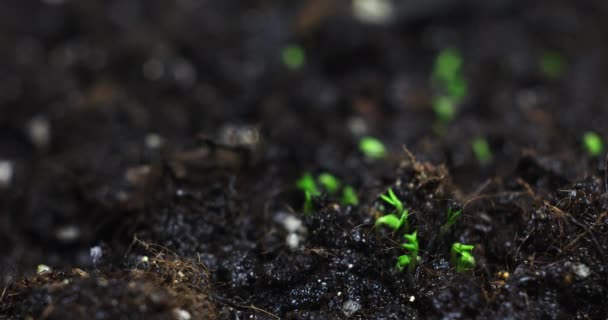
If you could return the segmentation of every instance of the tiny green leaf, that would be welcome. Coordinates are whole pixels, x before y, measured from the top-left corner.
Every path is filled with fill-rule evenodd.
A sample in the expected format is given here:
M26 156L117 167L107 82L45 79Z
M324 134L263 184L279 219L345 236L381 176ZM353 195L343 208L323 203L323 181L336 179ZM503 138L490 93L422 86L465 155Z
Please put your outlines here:
M471 145L474 153L478 161L482 164L488 164L492 159L492 153L489 145L486 139L479 137L473 140Z
M475 265L475 260L472 254L472 250L474 249L474 245L469 245L458 243L454 243L451 250L452 258L452 263L456 265L456 271L461 272L468 271L474 269Z
M563 56L559 52L553 51L546 51L541 55L540 64L541 70L543 74L547 77L551 79L559 79L563 74L566 68L566 62Z
M434 99L433 104L433 109L439 121L446 123L452 121L454 118L456 113L456 109L455 105L453 101L450 97L446 96L439 96Z
M390 215L385 215L377 219L375 224L376 226L381 225L385 225L396 231L396 230L400 229L403 223L401 218L393 214L388 214Z
M454 49L451 48L442 50L436 59L433 73L434 77L441 81L449 82L453 81L460 71L463 64L463 59L459 52Z
M294 70L300 69L304 65L305 61L305 53L303 49L298 45L293 44L287 46L282 49L282 58L283 62L289 69Z
M360 140L359 147L360 151L366 156L370 158L377 159L384 158L386 155L386 149L382 142L375 138L367 136L369 137L364 137Z
M341 201L343 205L358 205L359 201L356 193L353 187L351 186L345 186L342 191L342 197Z
M316 196L320 195L321 192L319 190L313 177L310 173L305 173L301 178L297 180L296 185L296 187L302 191L310 193L311 196Z
M318 176L317 180L328 192L332 194L339 190L340 186L340 181L334 176L328 173L323 173Z
M402 255L398 257L397 262L397 268L401 273L405 267L410 265L411 261L410 257L407 255Z
M591 156L595 157L600 156L604 149L602 138L597 133L593 132L589 131L591 132L586 132L583 137L583 140L584 146L587 151Z

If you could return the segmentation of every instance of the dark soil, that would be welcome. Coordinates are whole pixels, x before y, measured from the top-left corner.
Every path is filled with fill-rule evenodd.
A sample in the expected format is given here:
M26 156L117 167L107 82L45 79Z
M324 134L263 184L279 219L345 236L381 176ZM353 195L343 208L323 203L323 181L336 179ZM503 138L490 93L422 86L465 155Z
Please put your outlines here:
M0 1L0 161L4 177L0 185L0 319L316 319L605 319L608 314L608 184L605 158L588 155L580 140L587 131L608 139L608 76L607 53L608 7L604 1L423 1L394 1L395 20L381 25L364 23L351 14L350 1L208 1L136 0L40 1ZM468 91L452 122L439 124L431 106L436 91L430 80L435 57L446 47L462 51ZM421 261L413 273L395 269L403 233L373 227L383 205L378 196L391 187L410 212L410 231L418 230ZM314 213L302 214L303 196L294 183L305 173L330 172L357 190L359 205L341 205L339 196L324 193L313 201ZM450 260L450 248L454 241L474 245L475 270L458 274ZM390 151L385 159L370 160L358 150L359 139L367 134L379 138ZM307 54L304 66L292 71L281 60L282 47L297 42ZM565 71L557 77L544 73L539 63L544 52L557 52L565 58ZM471 140L485 136L492 151L492 161L481 165L472 150ZM439 234L450 208L464 212L447 234ZM51 271L35 274L39 264L50 266Z

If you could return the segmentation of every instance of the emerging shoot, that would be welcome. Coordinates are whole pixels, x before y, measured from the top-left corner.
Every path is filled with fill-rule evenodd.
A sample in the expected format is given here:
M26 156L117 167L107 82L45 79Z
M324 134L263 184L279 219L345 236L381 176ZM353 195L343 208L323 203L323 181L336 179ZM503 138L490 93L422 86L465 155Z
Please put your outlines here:
M492 159L492 153L489 145L486 139L479 137L473 140L471 145L476 158L482 165L488 164Z
M359 202L357 195L353 187L351 186L345 186L342 191L342 197L341 201L342 205L357 205Z
M451 251L452 259L452 263L456 265L456 270L458 273L472 270L475 266L475 260L472 254L472 250L474 249L474 245L469 245L458 243L453 243Z
M309 173L305 173L301 178L297 180L296 185L297 188L304 192L308 192L311 196L317 196L321 194L312 175Z
M372 137L364 137L360 140L359 147L360 151L366 156L370 158L377 159L384 158L386 155L386 149L383 143L377 139Z
M566 62L564 58L560 53L553 51L547 51L542 54L540 61L540 65L542 73L547 77L551 79L559 79L563 74L566 68Z
M289 69L294 70L300 69L304 65L305 61L305 54L303 49L298 45L292 45L285 46L282 50L282 58L283 62Z
M328 193L333 194L339 190L340 186L340 181L334 176L328 173L321 173L317 178L318 181Z
M397 270L402 271L408 265L408 270L411 274L415 270L416 266L421 259L418 255L419 249L419 245L417 237L417 231L415 231L411 234L404 234L404 238L409 242L401 244L401 247L408 251L408 254L406 255L399 256L397 260Z
M463 75L463 59L459 51L455 49L444 49L436 58L432 74L432 82L435 88L439 91L439 95L434 98L433 105L433 109L438 119L442 123L446 123L451 121L455 117L457 105L463 100L467 93L467 82Z
M456 107L454 101L450 97L446 96L440 96L435 98L433 104L433 109L439 121L445 123L452 121L454 119L456 112Z
M600 136L594 132L586 132L583 137L583 140L584 146L587 151L591 156L595 157L600 156L603 151L604 148L602 140Z
M303 213L308 214L314 211L312 200L312 196L318 196L322 193L319 190L313 177L310 173L305 173L301 178L297 180L296 185L297 188L304 192L304 196Z
M399 230L404 225L408 228L408 223L407 219L409 214L408 210L404 208L402 203L397 197L394 193L390 187L387 195L380 195L381 199L388 203L392 205L395 209L392 214L385 215L381 217L376 220L376 226L381 225L385 225L389 227L395 231Z
M449 230L455 223L457 218L461 215L462 211L463 210L459 210L455 211L450 207L448 210L448 217L446 223L441 227L440 234L442 235L446 234Z

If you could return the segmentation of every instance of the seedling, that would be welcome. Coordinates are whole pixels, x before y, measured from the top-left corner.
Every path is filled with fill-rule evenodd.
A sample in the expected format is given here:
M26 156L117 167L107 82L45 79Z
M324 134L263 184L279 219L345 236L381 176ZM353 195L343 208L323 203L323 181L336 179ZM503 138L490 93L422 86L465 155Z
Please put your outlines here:
M434 99L433 105L433 109L439 121L445 123L452 121L454 119L456 112L456 107L454 101L450 97L446 96L439 96Z
M448 218L446 223L441 227L440 234L442 235L446 234L449 230L455 223L457 218L461 215L462 211L463 210L459 210L455 211L450 207L448 210Z
M463 64L463 60L462 57L458 51L452 48L448 48L440 52L436 59L434 67L433 75L436 79L447 82L453 81L460 71Z
M472 270L475 266L475 260L472 254L472 250L474 249L474 245L469 245L458 243L453 243L451 251L452 259L452 263L456 265L456 272L463 272Z
M492 153L489 144L485 138L478 137L473 140L471 145L476 158L480 163L484 165L489 163L492 159Z
M459 51L455 49L444 49L436 58L433 70L432 77L433 85L439 90L440 95L435 97L433 104L433 109L439 121L443 123L450 122L455 117L457 105L463 100L467 93L467 83L462 73L463 59Z
M377 139L369 136L361 139L359 144L359 148L364 155L370 158L377 159L386 157L386 149L383 143Z
M397 260L397 269L402 272L406 265L410 273L414 271L417 265L421 258L418 255L419 249L419 245L417 237L417 231L415 231L411 234L404 234L404 238L409 242L401 244L401 247L408 251L408 254L406 255L399 256Z
M304 192L308 192L311 196L317 196L321 194L312 175L309 173L305 173L301 178L297 180L296 185L296 187Z
M551 79L559 79L563 74L566 68L566 62L564 58L560 53L553 51L547 51L542 54L540 61L540 65L542 73L547 77Z
M591 156L596 157L600 155L603 151L604 148L602 140L600 136L594 132L586 132L583 137L583 140L584 146L587 151Z
M314 210L314 208L312 200L312 196L310 192L308 191L304 191L305 198L303 206L303 211L305 214L309 214L313 212Z
M437 56L434 67L433 73L433 77L438 86L452 99L456 102L460 102L466 95L467 89L467 84L462 74L463 59L459 51L455 49L445 49Z
M345 186L342 191L342 197L341 201L342 205L357 205L359 202L357 195L353 187L351 186Z
M404 208L402 203L394 193L390 187L388 190L388 195L380 195L381 199L388 203L392 205L395 209L392 214L385 215L381 217L376 220L376 226L381 225L386 225L395 231L399 230L403 226L409 227L407 219L409 214L408 210Z
M304 65L305 61L305 53L303 49L298 45L293 44L287 46L282 49L282 58L283 62L289 69L294 70L300 69Z
M322 193L319 190L313 177L310 173L305 173L301 178L296 181L296 187L304 192L304 198L305 196L303 207L303 211L306 215L314 211L312 200L312 196L318 196Z
M317 178L318 181L328 193L333 194L339 190L340 186L340 181L334 176L328 173L321 173Z

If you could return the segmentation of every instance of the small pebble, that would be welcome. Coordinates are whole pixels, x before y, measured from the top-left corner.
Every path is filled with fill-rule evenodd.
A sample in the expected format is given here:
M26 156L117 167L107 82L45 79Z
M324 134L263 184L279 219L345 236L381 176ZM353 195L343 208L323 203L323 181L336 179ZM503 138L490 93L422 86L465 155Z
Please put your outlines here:
M0 188L9 186L12 180L13 176L13 166L12 162L4 160L0 160Z
M192 318L190 313L186 310L178 308L172 310L175 317L176 320L189 320Z
M27 124L26 129L31 142L39 149L45 149L49 146L50 142L51 129L50 124L46 117L42 116L36 116L30 120Z
M39 264L36 269L37 274L41 274L46 272L50 272L51 270L52 269L48 266L43 264Z
M347 300L342 306L342 310L346 317L350 317L359 310L361 309L361 304L353 300Z

